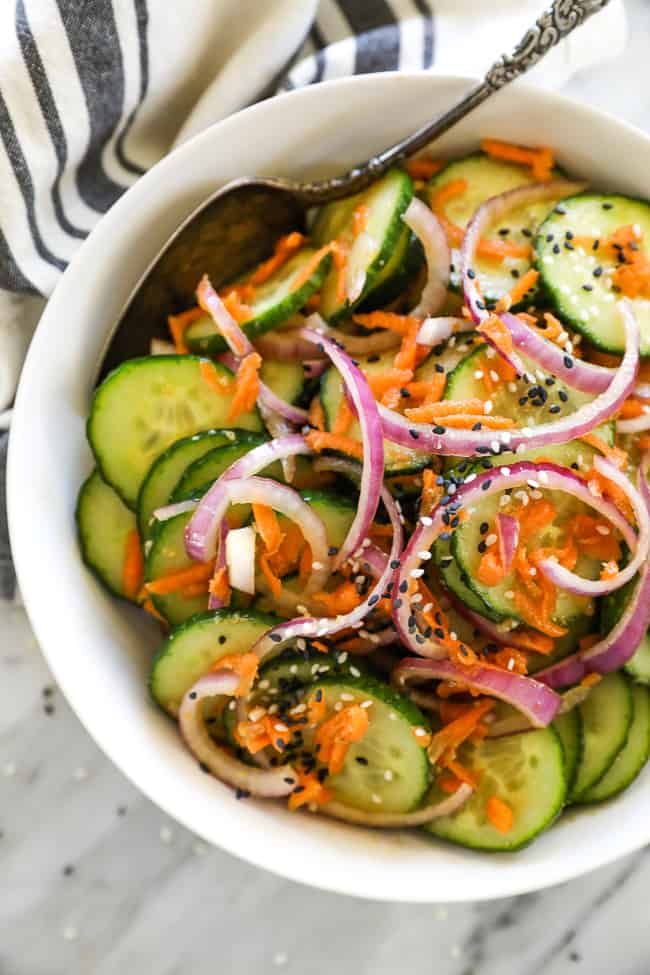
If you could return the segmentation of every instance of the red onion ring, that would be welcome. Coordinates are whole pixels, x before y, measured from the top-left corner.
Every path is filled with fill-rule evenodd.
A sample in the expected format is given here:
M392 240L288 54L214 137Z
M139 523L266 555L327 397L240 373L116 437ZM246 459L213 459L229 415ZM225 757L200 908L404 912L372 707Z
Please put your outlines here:
M358 418L363 446L363 460L359 502L354 520L334 562L334 569L338 568L363 542L378 506L384 475L384 449L382 427L375 398L365 376L348 355L340 349L333 341L313 327L303 329L302 335L320 345L340 374L344 388L349 396ZM311 316L306 323L320 325L320 316Z
M258 408L268 433L275 439L290 435L295 431L290 422L281 415L275 412L271 409L258 397ZM294 480L296 469L296 461L295 456L291 456L282 458L281 463L284 479L287 484L291 484Z
M196 292L197 300L201 308L211 316L218 330L226 342L230 350L236 357L241 358L253 352L253 347L246 335L228 311L220 297L211 284L207 275L203 275Z
M256 337L255 344L259 353L263 356L278 360L301 361L308 357L312 359L317 358L312 344L300 336L302 325L287 331L273 330Z
M519 538L519 522L512 516L500 513L496 517L498 529L500 560L507 574L509 572L512 564L517 547Z
M298 455L313 455L312 451L301 434L293 434L286 437L272 440L256 447L230 465L216 481L200 501L192 518L186 527L185 534L185 543L187 554L194 560L206 562L215 556L219 524L222 516L220 514L226 493L227 482L232 479L249 477L258 473L276 461Z
M461 616L476 629L496 644L526 651L531 651L530 643L518 636L516 627L511 630L501 629L499 625L466 606L463 602L450 591L445 590L445 595L457 613Z
M178 716L181 734L187 746L197 760L217 778L235 788L259 797L270 798L281 798L290 794L298 781L298 775L290 765L266 769L254 767L245 764L212 739L204 723L202 701L207 698L222 695L233 697L239 686L239 677L231 671L223 669L203 675L186 693L181 703Z
M539 562L539 569L557 586L569 592L579 595L593 597L606 595L618 589L634 577L647 558L650 545L650 517L647 506L628 478L606 458L598 456L594 459L594 468L603 476L617 485L626 495L633 509L637 523L639 534L634 547L634 556L622 570L612 579L595 581L584 579L563 566L554 558L545 559Z
M415 196L401 218L419 239L423 247L427 266L427 278L417 305L409 314L416 317L424 317L435 314L442 306L446 298L450 271L451 256L445 233L438 219L428 206Z
M504 431L467 431L443 427L443 419L440 428L421 423L410 423L406 417L380 404L378 408L383 427L384 437L390 441L415 450L454 456L471 456L477 453L490 452L497 455L502 452L523 451L580 438L608 419L618 411L634 387L639 363L639 326L626 299L618 302L625 324L626 346L625 355L607 390L569 415L558 420L528 428ZM434 429L444 429L444 433L436 434Z
M153 518L162 522L170 519L176 516L196 509L198 502L193 500L184 500L186 501L177 502L160 507L153 512Z
M636 537L633 529L614 504L591 494L586 483L571 470L546 462L519 461L507 468L493 468L482 471L458 486L453 498L455 512L495 493L532 482L547 489L567 492L604 516L619 530L630 548L635 547ZM429 550L440 533L447 529L443 518L449 506L438 504L427 517L421 518L400 558L401 565L397 581L398 595L393 604L393 619L402 642L414 653L437 660L447 655L447 649L436 640L424 638L415 625L415 606L409 601L408 592L410 581L420 576L421 553Z
M452 681L510 704L523 714L535 728L547 727L556 715L562 702L558 694L537 680L498 668L481 664L466 667L449 660L425 660L421 658L404 658L393 671L392 680L398 689L403 689L408 683L434 679Z
M226 566L226 542L229 531L229 525L224 517L219 527L219 540L218 549L213 578L216 578ZM222 608L227 604L209 590L208 610L214 610Z
M389 813L373 812L358 810L339 802L333 801L319 807L318 811L336 819L357 825L375 828L403 828L421 826L426 824L437 818L455 813L467 802L474 790L467 783L462 783L452 795L439 802L428 805L409 813Z
M577 683L590 673L606 674L619 669L634 655L650 624L650 562L646 561L639 574L637 585L618 622L609 634L592 647L574 654L536 674L537 679L554 688L562 687ZM646 456L641 467L639 477L639 489L646 505L650 510L650 490L647 479L648 461Z

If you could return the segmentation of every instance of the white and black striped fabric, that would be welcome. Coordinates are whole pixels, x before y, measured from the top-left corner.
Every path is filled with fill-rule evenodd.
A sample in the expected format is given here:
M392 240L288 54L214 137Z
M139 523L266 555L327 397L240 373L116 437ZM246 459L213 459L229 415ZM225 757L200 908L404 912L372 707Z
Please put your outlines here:
M519 35L544 6L544 0L387 0L159 0L0 0L0 429L8 427L9 410L26 344L40 309L74 253L100 217L138 177L179 142L243 106L274 93L351 74L393 70L438 70L449 73L477 74ZM0 598L11 599L16 589L8 543L4 499L6 434L0 434ZM560 52L550 66L554 82L563 81L574 67L607 53L597 33L584 29L579 53ZM606 10L610 26L600 32L612 54L620 47L624 22L619 0Z

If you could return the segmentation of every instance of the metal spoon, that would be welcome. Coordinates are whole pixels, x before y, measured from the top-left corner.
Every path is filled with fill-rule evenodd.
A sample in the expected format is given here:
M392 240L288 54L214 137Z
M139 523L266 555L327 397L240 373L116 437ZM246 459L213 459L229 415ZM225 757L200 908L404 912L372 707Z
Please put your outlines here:
M198 277L207 272L216 287L238 275L269 255L277 238L290 230L304 227L306 209L360 192L391 167L409 157L444 133L490 96L537 64L546 53L589 17L606 6L609 0L556 0L525 34L512 53L499 58L487 72L483 80L453 106L406 138L341 175L316 182L302 183L280 178L238 179L218 189L192 212L169 239L134 288L116 325L101 367L100 379L112 368L127 358L148 354L151 337L166 337L166 316L192 305Z

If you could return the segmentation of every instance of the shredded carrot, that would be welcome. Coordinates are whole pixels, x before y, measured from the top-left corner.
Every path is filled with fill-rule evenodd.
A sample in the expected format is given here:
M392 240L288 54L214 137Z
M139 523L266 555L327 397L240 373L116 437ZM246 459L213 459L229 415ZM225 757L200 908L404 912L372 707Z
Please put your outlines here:
M514 421L508 418L491 414L478 416L474 414L461 413L448 415L441 419L434 413L429 412L431 407L424 405L420 407L408 409L405 412L409 419L415 422L435 422L447 428L472 429L477 425L484 429L501 430L511 429L514 425Z
M168 316L168 327L176 350L178 354L187 354L189 350L185 342L184 337L185 332L192 323L203 316L202 308L194 307L178 315L172 315Z
M555 644L553 639L543 634L534 631L526 627L521 627L517 629L518 642L524 644L527 651L538 653L545 655L551 654L555 648Z
M431 208L441 223L451 247L460 247L464 234L464 230L449 220L445 212L446 205L450 199L466 192L468 185L465 179L457 179L449 182L432 194L431 199ZM497 239L481 239L478 243L476 249L477 256L502 261L507 257L529 258L532 254L531 245Z
M404 167L411 179L425 181L429 179L444 167L445 162L441 160L434 160L428 157L419 157L405 161Z
M492 796L487 800L486 807L486 815L492 826L500 832L504 834L508 833L512 828L514 820L512 808L496 796Z
M320 746L319 759L328 766L330 774L335 774L341 771L343 766L349 745L360 741L367 731L369 724L368 709L356 704L351 704L334 713L327 721L320 725L315 735L315 743Z
M134 528L127 534L122 574L122 588L125 596L129 599L136 599L142 587L144 568L144 561L138 531Z
M488 155L493 158L530 167L532 174L536 181L545 182L550 181L555 163L551 149L544 147L533 149L525 148L506 142L490 139L481 140L481 149Z
M310 425L320 431L325 431L326 420L323 407L319 396L315 396L312 400L309 409L308 416Z
M323 721L327 712L327 706L324 693L321 688L318 688L311 693L306 703L307 709L307 716L308 724L315 727Z
M180 596L184 599L192 599L207 596L209 589L209 583L206 581L201 582L199 581L188 585L180 590Z
M527 259L531 258L533 253L531 245L517 242L500 239L487 239L483 238L478 243L476 249L477 257L490 258L498 261L502 261L506 258L516 258Z
M586 651L592 647L600 641L600 637L597 633L594 633L581 637L578 642L580 651Z
M347 252L344 246L338 241L334 241L329 245L332 255L334 267L337 273L336 282L336 298L337 302L342 303L346 300L346 272Z
M624 470L628 462L628 456L626 452L620 448L609 446L600 436L590 431L589 433L582 435L581 439L604 455L614 466L620 470Z
M305 544L299 562L299 582L304 586L307 582L312 572L312 566L313 560L311 548L308 544Z
M264 543L268 555L275 555L284 539L284 535L280 528L279 522L275 511L269 506L258 503L253 503L252 508L256 525Z
M228 577L228 572L226 566L222 566L213 576L209 582L208 589L209 593L220 600L226 605L230 604L231 594L231 590Z
M397 370L405 370L414 371L417 364L417 334L419 330L420 324L417 319L412 319L410 323L394 361L394 368Z
M255 287L265 282L295 253L302 247L306 239L304 235L295 231L279 238L275 246L273 255L261 264L250 276L247 283Z
M509 311L511 307L519 303L530 289L534 287L539 277L539 272L531 267L517 282L513 288L508 293L498 300L496 307L497 312Z
M356 237L366 229L370 212L368 206L364 203L359 203L355 209L352 216L353 232L354 237Z
M354 322L369 330L380 328L396 332L402 336L406 335L414 319L410 316L401 315L394 312L382 311L373 311L373 312L361 314L355 314L353 317Z
M333 450L347 454L361 460L363 457L363 447L360 442L349 437L321 431L313 430L306 435L305 439L310 447L318 453L324 450Z
M483 415L485 403L479 399L469 399L467 400L449 400L428 405L428 415L432 418L440 418L458 414L467 414ZM407 414L413 411L405 410Z
M354 420L355 415L345 395L343 395L332 427L332 433L336 435L343 435L348 432Z
M333 796L332 791L326 788L319 780L315 773L307 773L298 772L298 784L294 789L288 800L288 808L293 811L307 804L323 805L332 800Z
M251 651L243 654L229 654L218 659L212 667L213 672L224 669L234 672L241 680L235 693L236 697L246 696L250 693L258 672L260 657Z
M602 679L602 675L595 673L590 673L585 676L580 682L581 686L588 687L592 687L597 685Z
M311 312L317 311L320 307L321 299L321 292L314 292L308 299L305 305L306 309Z
M479 786L479 773L470 771L458 762L452 759L445 760L444 767L450 771L459 781L475 789Z
M506 574L498 553L495 549L488 549L482 556L477 571L477 579L484 585L490 587L498 585L504 578Z
M187 587L196 583L207 582L212 576L214 569L214 560L207 563L196 563L185 569L174 571L158 579L145 583L145 589L149 594L164 595L180 591Z
M363 596L359 595L357 588L352 581L346 580L331 592L322 591L314 594L312 598L319 603L325 606L328 616L344 615L357 607L363 600Z
M214 391L221 395L226 395L232 393L232 382L229 376L225 374L219 374L213 362L208 360L202 359L200 363L200 374L203 381Z
M259 370L262 363L260 355L255 352L251 352L242 359L237 371L235 391L228 415L228 421L235 421L242 413L251 411L255 405L259 391Z
M487 712L493 708L495 702L487 699L470 704L461 715L434 734L429 749L429 755L432 762L437 762L444 755L453 760L456 752L460 746L469 736ZM449 767L448 762L444 761L445 766Z
M411 398L421 398L423 401L422 405L430 405L440 401L444 393L446 385L446 373L435 371L428 381L417 381L411 382L405 387Z
M368 382L372 391L376 398L381 397L386 391L395 386L402 387L406 387L413 377L412 370L392 368L381 374L368 377Z
M436 779L436 784L440 790L446 794L454 794L462 784L460 780L453 775L447 773L443 773Z
M506 355L512 354L513 348L513 341L511 332L501 318L496 315L490 315L486 320L479 325L478 330L480 334L484 336L498 349Z
M274 598L279 599L282 593L282 583L280 578L274 571L271 565L270 559L267 553L262 553L259 558L259 564L265 579Z
M158 611L150 598L146 598L141 604L141 608L160 622L167 628L169 626L168 622Z
M249 320L253 314L251 307L243 301L240 294L237 289L233 288L225 294L222 300L224 306L231 316L238 324L242 324Z
M632 396L625 400L619 412L619 417L623 419L636 418L645 414L646 410L643 403L639 400Z

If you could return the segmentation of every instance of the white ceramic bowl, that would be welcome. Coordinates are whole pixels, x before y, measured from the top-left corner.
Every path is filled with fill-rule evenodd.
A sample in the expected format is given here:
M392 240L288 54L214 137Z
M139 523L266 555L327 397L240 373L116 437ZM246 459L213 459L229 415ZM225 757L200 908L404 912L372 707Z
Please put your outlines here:
M93 463L83 434L90 394L110 327L138 276L169 233L191 208L221 183L242 175L312 176L336 172L408 133L467 89L468 80L417 75L373 75L324 84L264 102L222 122L181 147L140 180L101 221L72 262L47 307L30 350L18 394L11 438L8 485L12 544L22 593L39 641L58 682L84 725L116 765L159 806L206 840L260 866L309 885L375 899L424 902L488 899L538 889L589 871L650 841L650 773L645 774L615 802L566 816L529 848L513 855L481 854L443 845L422 836L357 829L316 817L294 815L277 805L252 801L238 802L228 788L202 773L180 742L175 725L151 704L146 687L147 668L158 639L155 627L138 612L109 597L80 562L73 516L78 487ZM556 147L559 161L569 172L613 190L649 196L650 138L618 121L556 95L518 85L497 95L441 141L435 152L455 155L473 149L481 136Z

